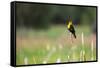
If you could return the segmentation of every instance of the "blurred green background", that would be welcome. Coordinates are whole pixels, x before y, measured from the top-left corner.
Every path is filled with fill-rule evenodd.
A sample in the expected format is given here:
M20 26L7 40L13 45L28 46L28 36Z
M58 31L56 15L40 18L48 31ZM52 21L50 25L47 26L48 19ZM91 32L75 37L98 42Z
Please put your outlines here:
M29 3L16 3L16 26L17 30L16 39L17 44L16 47L17 52L16 55L17 55L16 59L17 65L32 64L39 64L50 63L69 62L89 61L91 61L96 60L96 36L97 30L96 23L96 7L82 6L56 5L45 4ZM70 34L67 29L67 22L66 22L69 16L70 16L73 22L76 32L77 39L74 39L73 42L71 38L70 40ZM82 39L81 37L83 32L84 36L84 46L82 46ZM80 58L81 52L85 52L85 54L82 53L82 55ZM93 45L92 47L92 43L93 41ZM93 48L93 52L92 50ZM83 60L82 58L83 56ZM91 59L92 56L92 60Z
M73 6L61 5L57 5L41 4L35 4L21 3L17 3L16 6L16 12L17 18L16 16L17 27L23 27L21 26L36 28L41 28L39 29L43 28L46 29L44 28L48 28L51 26L49 25L56 24L64 24L65 26L66 22L66 21L69 15L72 19L74 24L78 24L83 25L83 24L88 25L92 26L91 25L96 23L96 7L88 7L82 6L84 7L80 6Z

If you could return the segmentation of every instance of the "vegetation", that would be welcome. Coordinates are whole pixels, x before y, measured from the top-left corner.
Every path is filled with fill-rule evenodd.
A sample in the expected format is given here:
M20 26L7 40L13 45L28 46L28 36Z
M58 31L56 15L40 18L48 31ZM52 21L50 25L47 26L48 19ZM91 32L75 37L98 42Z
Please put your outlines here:
M24 61L27 56L28 62L27 60L28 64L35 64L52 63L57 63L57 59L61 59L58 61L63 62L75 62L96 60L96 44L95 37L92 37L92 34L88 26L78 27L76 27L76 32L77 38L73 40L73 44L72 42L71 44L72 41L71 41L69 32L67 31L65 26L61 26L62 25L58 26L52 26L52 28L48 30L44 31L42 30L38 31L31 29L27 29L27 31L24 27L22 30L22 28L17 30L17 58L16 56L17 61L17 65L22 65L26 63ZM82 45L81 36L82 30L84 34L84 45ZM86 59L82 59L83 56L80 57L82 51L85 51L85 56L84 58ZM93 51L92 53L91 46L91 41L92 39L94 43L93 44ZM93 59L91 60L91 57L93 57ZM69 59L68 57L69 55ZM92 55L93 53L93 56Z

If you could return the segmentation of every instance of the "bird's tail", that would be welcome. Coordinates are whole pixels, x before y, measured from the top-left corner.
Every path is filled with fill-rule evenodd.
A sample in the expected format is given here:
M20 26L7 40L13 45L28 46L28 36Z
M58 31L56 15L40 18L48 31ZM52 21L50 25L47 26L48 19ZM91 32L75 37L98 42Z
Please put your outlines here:
M73 34L75 39L76 39L76 34L75 33Z

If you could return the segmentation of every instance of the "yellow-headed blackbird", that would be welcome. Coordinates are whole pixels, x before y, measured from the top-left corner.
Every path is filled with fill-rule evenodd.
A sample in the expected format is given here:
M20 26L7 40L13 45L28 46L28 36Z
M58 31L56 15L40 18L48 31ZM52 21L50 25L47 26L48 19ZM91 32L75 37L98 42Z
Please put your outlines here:
M67 22L67 27L69 31L73 34L74 38L76 38L75 30L73 24L72 25L72 20L70 18Z

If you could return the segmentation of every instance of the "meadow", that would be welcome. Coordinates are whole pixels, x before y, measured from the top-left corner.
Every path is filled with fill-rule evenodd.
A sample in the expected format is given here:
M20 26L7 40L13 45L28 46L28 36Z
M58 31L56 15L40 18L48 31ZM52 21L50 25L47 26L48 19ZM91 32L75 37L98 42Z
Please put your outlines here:
M46 30L36 30L32 28L24 28L26 27L21 28L17 28L16 39L16 63L17 65L38 64L55 63L72 62L89 61L95 61L96 59L96 35L92 33L92 31L90 27L85 25L83 26L75 26L76 34L77 38L76 39L72 37L71 36L70 32L67 30L66 26L62 25L55 25L57 26L53 26Z

